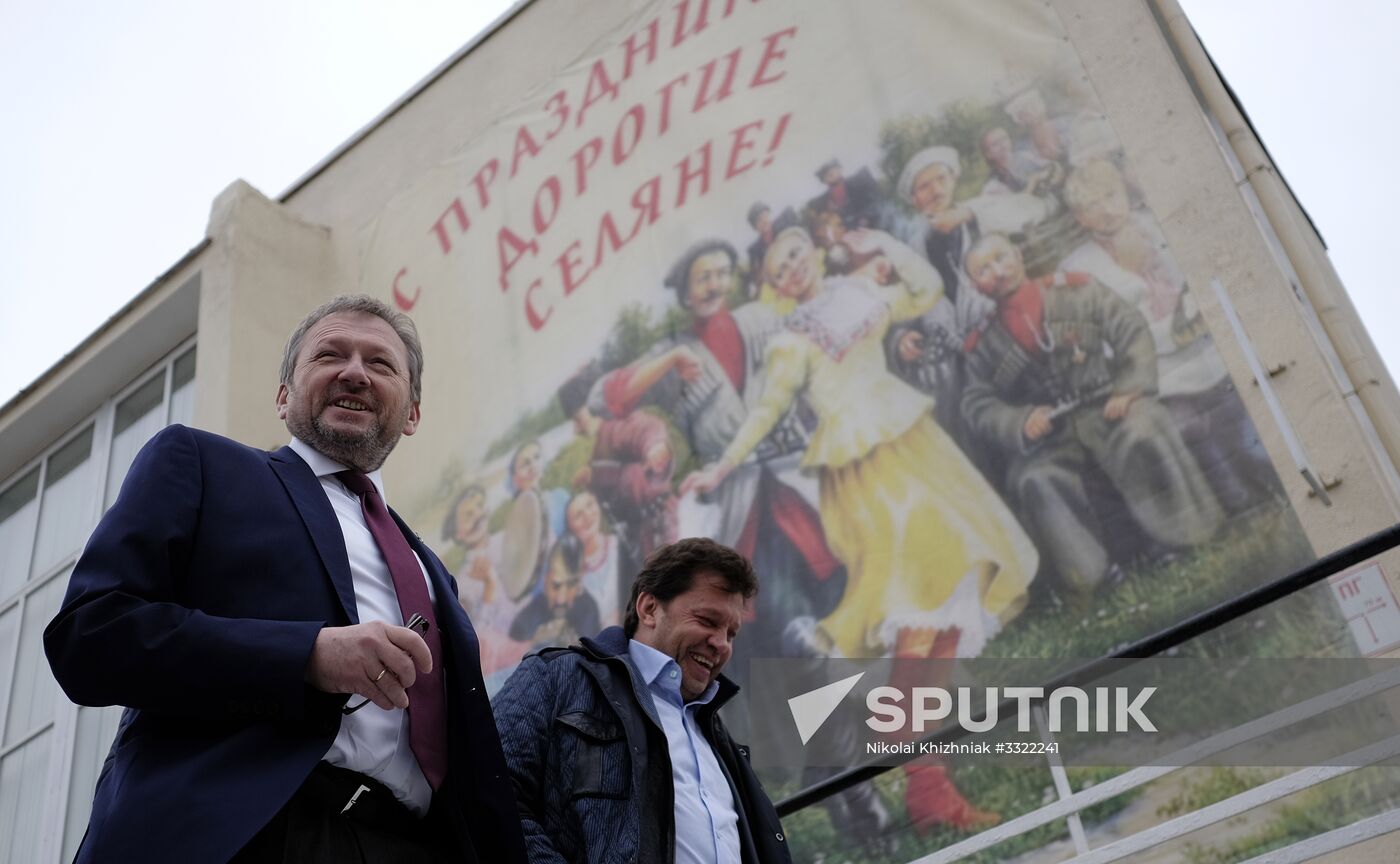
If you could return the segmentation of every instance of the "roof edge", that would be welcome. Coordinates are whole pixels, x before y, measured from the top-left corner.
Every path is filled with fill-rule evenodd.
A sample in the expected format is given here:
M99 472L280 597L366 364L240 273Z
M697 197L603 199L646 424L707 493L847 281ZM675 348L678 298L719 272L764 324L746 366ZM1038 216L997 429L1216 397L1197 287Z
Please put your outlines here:
M177 273L196 258L211 245L211 240L206 237L188 251L76 345L0 406L0 421L7 416L81 354L93 345L122 319L159 290Z
M514 4L371 120L355 132L312 167L291 183L276 199L280 203L284 203L316 178L352 148L395 115L481 44L500 30L535 0L518 0Z

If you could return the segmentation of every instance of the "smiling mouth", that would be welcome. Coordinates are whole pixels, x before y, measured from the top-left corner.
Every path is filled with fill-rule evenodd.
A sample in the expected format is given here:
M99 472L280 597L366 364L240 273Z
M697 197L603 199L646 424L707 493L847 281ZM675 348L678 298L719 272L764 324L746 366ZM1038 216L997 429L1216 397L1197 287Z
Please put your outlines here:
M713 671L714 667L714 662L711 660L693 652L689 652L688 656L699 665L708 671Z
M329 405L340 408L347 410L359 412L370 410L368 405L358 400L347 398L334 399Z

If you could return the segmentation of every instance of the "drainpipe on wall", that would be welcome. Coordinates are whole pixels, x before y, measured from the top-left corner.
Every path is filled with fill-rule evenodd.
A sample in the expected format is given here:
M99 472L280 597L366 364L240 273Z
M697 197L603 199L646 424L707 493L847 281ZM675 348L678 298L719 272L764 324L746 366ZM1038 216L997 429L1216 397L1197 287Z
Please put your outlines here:
M1400 395L1338 277L1314 228L1304 220L1301 209L1223 82L1177 0L1148 0L1148 4L1205 114L1230 167L1236 183L1283 275L1289 282L1301 310L1304 323L1314 339L1367 445L1369 457L1394 512L1400 513L1400 475L1394 464L1400 449Z

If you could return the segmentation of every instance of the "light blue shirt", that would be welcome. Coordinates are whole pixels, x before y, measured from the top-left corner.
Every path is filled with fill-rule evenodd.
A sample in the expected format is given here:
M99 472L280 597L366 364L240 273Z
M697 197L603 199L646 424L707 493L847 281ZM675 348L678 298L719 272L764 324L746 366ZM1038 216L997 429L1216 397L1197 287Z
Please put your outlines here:
M649 688L668 746L674 782L675 864L731 864L740 860L740 846L737 827L738 819L732 792L715 755L696 718L696 710L714 699L719 685L715 680L698 699L686 704L680 690L681 672L675 660L659 651L635 640L630 640L629 656Z

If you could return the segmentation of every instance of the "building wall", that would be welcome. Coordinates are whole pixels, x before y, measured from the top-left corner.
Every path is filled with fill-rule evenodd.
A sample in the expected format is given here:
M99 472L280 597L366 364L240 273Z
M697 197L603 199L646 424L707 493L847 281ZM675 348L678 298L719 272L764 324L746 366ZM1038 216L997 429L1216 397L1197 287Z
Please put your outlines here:
M569 0L536 0L279 202L238 181L213 202L206 244L0 413L0 537L21 536L25 517L5 518L5 496L18 501L30 476L91 430L91 456L51 500L72 509L70 531L54 542L37 570L19 562L0 570L0 658L0 719L0 821L0 859L49 862L69 857L80 834L92 782L114 728L114 709L76 709L59 696L37 649L37 634L57 606L67 569L123 474L134 440L165 420L189 422L266 448L281 445L288 436L273 411L277 367L286 335L306 310L337 292L361 289L362 231L396 195L547 87L553 76L651 7L643 2L592 0L585 16ZM1372 448L1300 300L1274 241L1262 227L1176 53L1147 0L1107 4L1093 0L1050 0L1135 166L1150 207L1159 217L1279 473L1315 552L1322 555L1397 521L1400 499L1387 476L1387 453ZM461 396L474 376L490 374L455 337L450 321L470 315L472 292L491 288L483 281L419 308L427 358L423 430L404 442L386 469L392 495L413 506L431 498L445 465L461 458L462 431L473 423L471 400ZM1325 507L1296 472L1280 426L1266 406L1210 285L1220 280L1264 365L1282 369L1271 381L1306 453L1323 476L1340 481ZM1345 344L1347 359L1371 369L1360 381L1389 441L1388 417L1400 415L1392 384L1365 339ZM160 379L161 403L116 435L124 404ZM193 345L199 356L196 400L175 384L175 369ZM1314 260L1292 264L1329 297L1340 290L1334 274ZM35 526L46 518L36 481ZM390 285L369 285L368 290L388 300ZM1310 233L1309 256L1322 255L1321 243ZM1323 308L1323 318L1345 317L1345 309Z

